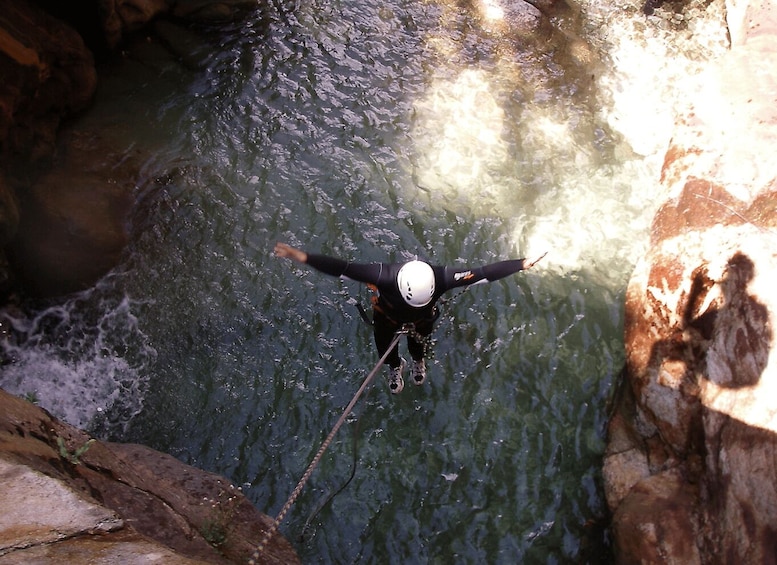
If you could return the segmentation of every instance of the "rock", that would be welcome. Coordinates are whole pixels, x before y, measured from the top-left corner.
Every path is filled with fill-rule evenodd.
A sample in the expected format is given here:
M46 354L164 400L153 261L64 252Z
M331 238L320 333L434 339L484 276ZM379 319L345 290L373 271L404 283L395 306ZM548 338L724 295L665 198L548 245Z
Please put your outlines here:
M0 174L0 245L4 250L0 255L0 294L7 296L16 280L6 256L5 248L15 236L20 223L19 194L24 192L27 178L46 166L55 148L57 133L62 121L87 107L95 92L97 80L92 56L77 33L66 24L52 17L32 3L21 0L6 0L0 13L0 72L2 79L0 86L0 168L5 172Z
M18 229L19 221L19 209L15 194L6 181L4 175L0 172L0 296L7 296L11 291L15 282L15 278L12 272L5 250L5 248L15 235Z
M147 27L161 16L172 16L183 20L212 23L233 21L247 10L257 8L256 0L101 0L99 3L102 16L102 25L106 45L111 49L115 49L132 34Z
M247 563L272 520L255 509L239 490L222 477L190 467L169 456L142 446L95 441L84 432L55 419L44 410L0 390L0 563L143 563L154 562L178 564L209 563ZM288 542L276 534L260 557L262 563L299 563L298 558Z
M130 34L143 28L155 18L161 14L168 12L173 0L101 0L100 5L100 11L102 15L102 23L106 42L109 48L115 48Z
M81 565L85 563L104 565L145 565L151 563L170 565L206 565L208 562L188 558L175 553L167 548L144 537L129 529L123 529L106 536L88 534L63 540L52 544L36 545L21 551L15 551L5 555L0 555L0 565L44 565L48 564L65 565Z
M0 165L6 168L20 161L35 161L46 158L53 152L57 131L62 120L86 108L91 101L97 85L97 78L92 55L78 34L66 24L50 16L33 3L22 0L5 0L0 15L0 74L3 78L0 88Z
M33 295L46 297L66 294L87 288L117 264L128 240L127 230L134 201L134 189L141 158L135 152L112 149L99 134L87 132L70 132L64 141L51 169L29 187L23 197L18 232L8 248L10 261L26 292Z
M221 22L234 20L247 10L256 8L257 4L255 0L176 0L172 13L175 17L190 20L204 22Z
M4 77L0 89L0 172L0 230L0 296L7 298L18 284L29 294L41 297L64 295L90 286L117 264L127 242L127 229L138 165L137 156L103 145L103 137L88 132L57 140L61 122L88 107L95 92L97 80L93 57L76 31L30 1L8 0L0 14L0 71ZM53 0L40 0L40 4L67 20L92 39L90 45L117 47L127 36L147 26L149 22L175 10L176 17L197 21L234 19L239 12L255 6L254 0L87 0L72 8ZM197 42L197 38L181 26L160 22L157 27L166 44L187 64L198 69L205 52ZM103 33L105 41L92 38Z
M774 290L777 261L777 160L766 156L777 155L777 50L773 45L777 30L775 2L752 2L738 11L749 20L736 27L742 31L731 52L709 69L678 123L664 162L660 181L669 196L652 221L650 251L636 266L627 290L625 322L626 363L623 384L609 428L604 473L607 502L613 513L613 537L619 562L710 563L770 563L777 554L777 492L774 487L774 462L777 458L777 357L774 332L777 301Z
M653 476L638 483L629 496L618 508L613 519L613 536L620 541L618 552L621 562L638 563L674 563L686 565L698 565L702 563L699 550L694 544L685 542L696 538L699 527L696 520L695 507L698 501L698 491L674 470Z
M51 543L87 532L108 532L121 528L124 524L114 513L90 500L85 499L64 484L26 466L0 459L0 474L4 491L0 506L0 551L23 549L33 545ZM39 506L29 503L34 500L45 500L47 511L42 513Z

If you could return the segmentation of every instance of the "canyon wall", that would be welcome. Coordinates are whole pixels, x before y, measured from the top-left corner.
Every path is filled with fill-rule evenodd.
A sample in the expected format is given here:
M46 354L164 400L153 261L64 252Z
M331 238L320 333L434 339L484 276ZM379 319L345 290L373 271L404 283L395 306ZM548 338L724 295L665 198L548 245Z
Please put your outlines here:
M777 402L777 359L774 324L777 311L777 99L777 5L773 0L738 1L727 4L732 49L700 78L699 92L690 92L665 158L660 183L667 197L651 225L650 249L635 268L627 292L625 315L626 362L610 425L604 472L608 505L613 513L612 532L619 563L777 563Z

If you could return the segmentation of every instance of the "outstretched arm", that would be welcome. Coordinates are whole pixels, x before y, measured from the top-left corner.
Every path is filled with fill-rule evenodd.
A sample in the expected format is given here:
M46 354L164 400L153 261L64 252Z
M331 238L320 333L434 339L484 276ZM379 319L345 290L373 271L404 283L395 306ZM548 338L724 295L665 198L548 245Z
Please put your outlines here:
M277 257L289 258L300 263L307 263L308 256L307 253L299 249L292 247L285 243L279 242L275 244L274 252Z
M530 259L524 259L503 261L483 266L482 269L483 274L489 282L495 281L522 270L526 270L532 267L544 257L548 253L545 253L538 257Z
M448 267L443 268L442 278L445 290L479 283L490 282L498 280L518 272L532 267L543 258L547 254L544 254L538 257L530 259L515 259L497 262L479 267L468 269L455 270Z
M337 277L344 277L361 282L378 284L380 275L384 272L384 265L379 263L367 264L359 264L329 256L316 254L311 254L278 241L274 247L275 256L289 258L298 262L306 264L315 269L329 275Z

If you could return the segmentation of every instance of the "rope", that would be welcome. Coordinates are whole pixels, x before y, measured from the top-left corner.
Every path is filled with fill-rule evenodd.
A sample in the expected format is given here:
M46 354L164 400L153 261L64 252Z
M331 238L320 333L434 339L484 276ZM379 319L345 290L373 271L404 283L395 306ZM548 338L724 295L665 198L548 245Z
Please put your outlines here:
M306 484L320 460L362 394L373 379L391 352L398 343L402 335L414 330L411 324L407 324L395 332L392 342L371 372L367 375L362 384L324 441L300 480L277 516L252 555L248 565L256 565L260 553L264 551L267 545Z

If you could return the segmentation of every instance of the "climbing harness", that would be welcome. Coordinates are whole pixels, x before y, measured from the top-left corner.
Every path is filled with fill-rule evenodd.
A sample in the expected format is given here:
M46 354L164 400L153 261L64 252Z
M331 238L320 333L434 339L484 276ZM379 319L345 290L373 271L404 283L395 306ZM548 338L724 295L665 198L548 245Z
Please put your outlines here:
M301 492L328 447L363 393L372 381L391 352L398 343L402 335L415 331L413 324L405 324L395 332L393 339L386 351L372 370L367 376L324 441L293 491L259 544L249 560L249 565L256 565L259 554L263 552L272 537Z

